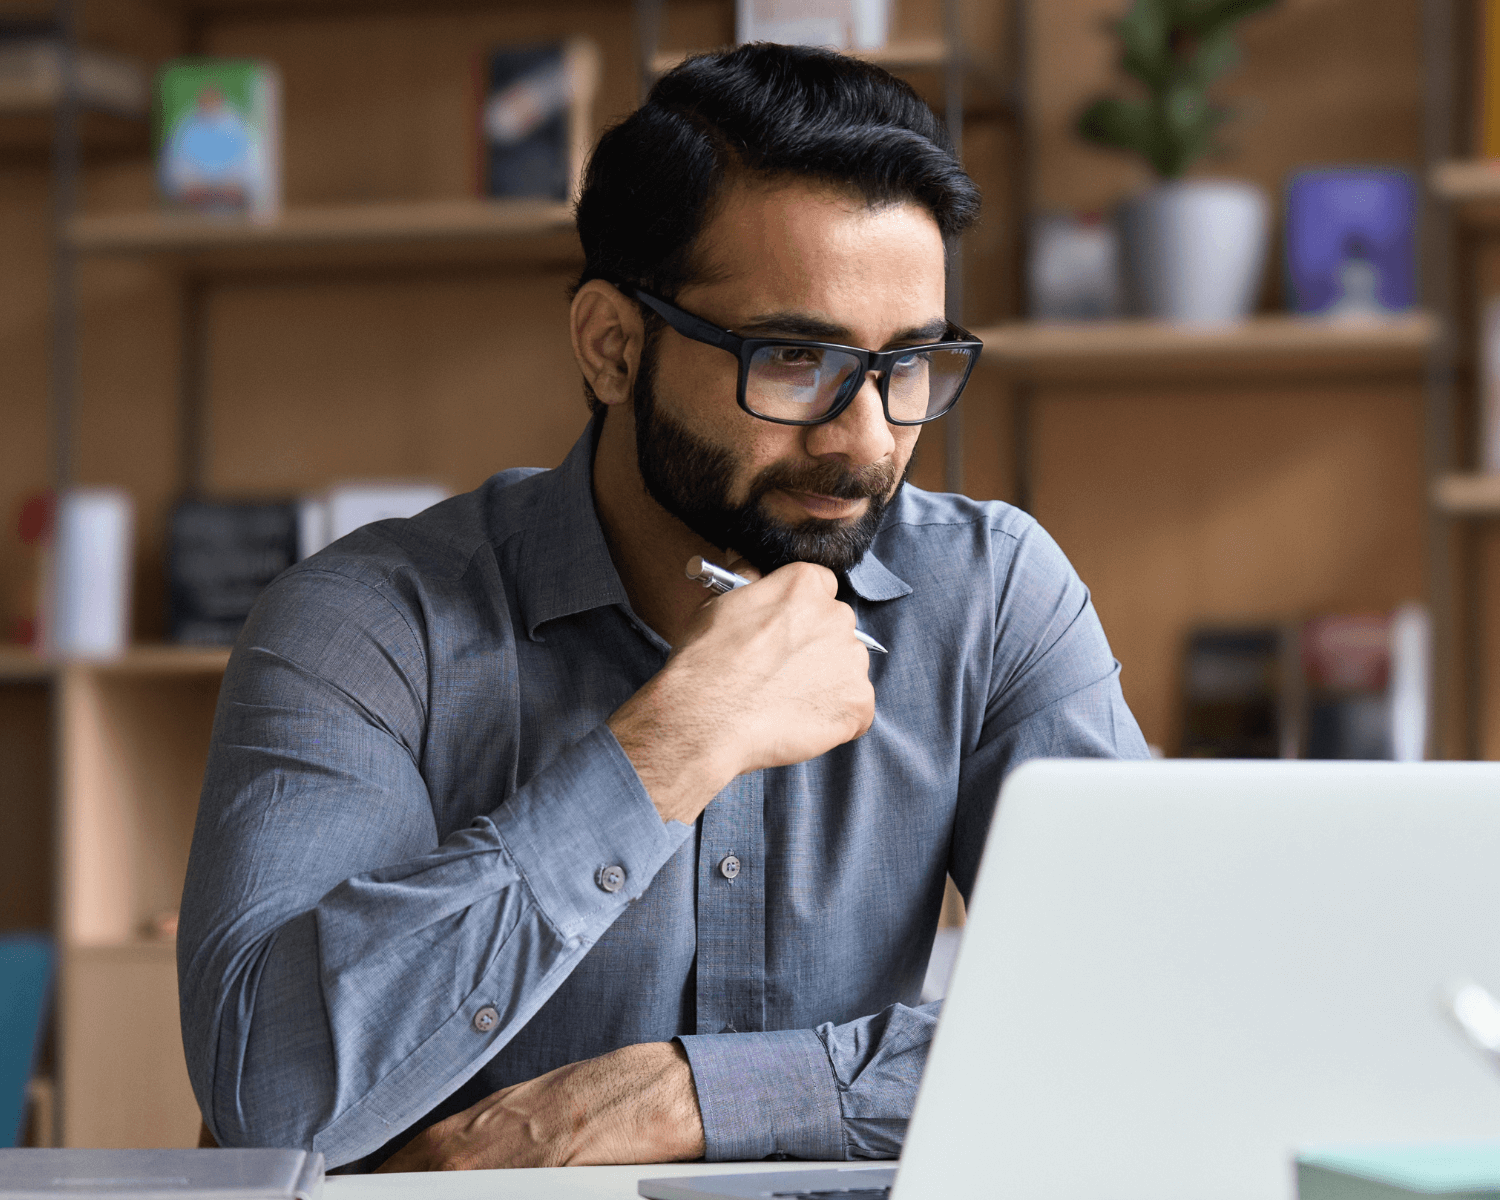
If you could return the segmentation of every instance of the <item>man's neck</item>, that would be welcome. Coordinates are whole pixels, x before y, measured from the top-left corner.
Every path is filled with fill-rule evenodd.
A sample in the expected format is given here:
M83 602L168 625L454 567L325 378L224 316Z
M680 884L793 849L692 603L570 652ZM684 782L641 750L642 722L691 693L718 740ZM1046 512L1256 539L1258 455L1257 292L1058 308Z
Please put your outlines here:
M607 411L596 449L592 476L595 507L615 566L635 614L671 645L677 645L708 593L685 577L685 567L689 559L698 554L713 560L722 557L719 548L711 547L656 502L646 490L638 468L632 414L621 405Z

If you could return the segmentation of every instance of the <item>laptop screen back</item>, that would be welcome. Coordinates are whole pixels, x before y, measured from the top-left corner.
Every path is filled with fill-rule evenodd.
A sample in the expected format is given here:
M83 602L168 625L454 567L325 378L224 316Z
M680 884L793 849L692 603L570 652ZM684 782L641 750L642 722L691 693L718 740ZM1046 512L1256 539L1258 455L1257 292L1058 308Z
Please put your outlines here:
M1040 761L1018 768L1002 792L963 943L894 1188L897 1200L979 1195L1038 1200L1291 1200L1293 1151L1306 1144L1500 1139L1500 1075L1467 1044L1441 1008L1444 988L1470 977L1500 996L1500 764L1437 764Z

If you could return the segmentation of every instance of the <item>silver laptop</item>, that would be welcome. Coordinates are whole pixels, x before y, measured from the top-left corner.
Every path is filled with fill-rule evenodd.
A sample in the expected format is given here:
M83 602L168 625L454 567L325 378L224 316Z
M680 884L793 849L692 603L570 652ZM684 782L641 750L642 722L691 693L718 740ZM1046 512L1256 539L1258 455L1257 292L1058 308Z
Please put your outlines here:
M1019 767L1003 788L945 1006L897 1171L866 1164L752 1175L641 1180L640 1193L655 1200L808 1196L866 1200L890 1184L893 1200L943 1200L972 1195L1047 1200L1292 1200L1294 1150L1305 1144L1467 1141L1500 1139L1500 1074L1467 1044L1442 1002L1453 984L1472 979L1500 996L1500 763L1116 762L1051 760Z

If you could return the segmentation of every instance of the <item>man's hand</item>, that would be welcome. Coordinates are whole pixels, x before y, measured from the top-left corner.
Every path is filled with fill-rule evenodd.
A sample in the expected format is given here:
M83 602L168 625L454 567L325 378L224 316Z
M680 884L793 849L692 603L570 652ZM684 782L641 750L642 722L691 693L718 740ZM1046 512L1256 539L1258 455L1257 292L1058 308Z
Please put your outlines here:
M564 1066L540 1077L499 1091L472 1107L429 1127L379 1167L380 1172L391 1172L646 1163L689 1160L703 1156L705 1144L695 1088L686 1055L677 1043L651 1043L625 1047L597 1058Z
M756 769L800 763L864 734L874 718L874 692L868 676L870 654L856 639L853 608L837 600L837 577L825 567L794 562L749 585L706 602L664 669L611 716L609 724L664 820L694 821L714 795L738 775Z

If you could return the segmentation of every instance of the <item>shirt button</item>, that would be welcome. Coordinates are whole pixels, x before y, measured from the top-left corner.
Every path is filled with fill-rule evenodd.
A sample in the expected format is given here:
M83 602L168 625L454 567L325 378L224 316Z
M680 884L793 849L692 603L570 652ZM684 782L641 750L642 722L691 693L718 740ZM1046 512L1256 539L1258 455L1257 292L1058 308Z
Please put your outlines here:
M472 1025L475 1031L481 1033L487 1033L493 1029L498 1022L498 1012L493 1006L485 1006L476 1013L472 1020Z
M730 854L720 861L719 870L724 878L732 880L739 875L741 868L741 862L737 856Z
M596 878L597 885L607 893L616 893L623 887L625 880L625 870L616 864L599 868Z

